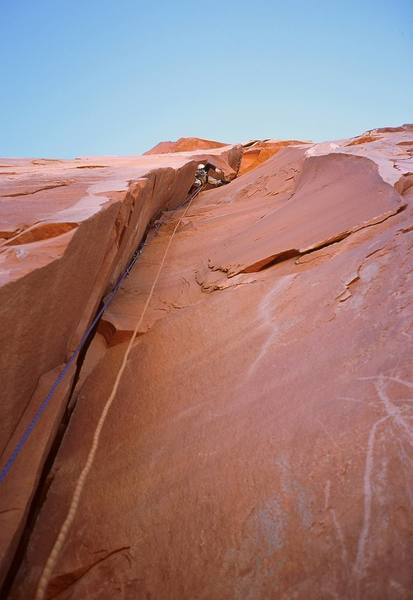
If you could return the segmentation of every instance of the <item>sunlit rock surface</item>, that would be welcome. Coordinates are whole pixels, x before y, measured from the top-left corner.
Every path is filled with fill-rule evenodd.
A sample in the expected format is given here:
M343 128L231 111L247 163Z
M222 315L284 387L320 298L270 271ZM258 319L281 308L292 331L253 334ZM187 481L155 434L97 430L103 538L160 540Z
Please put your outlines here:
M413 306L413 126L373 130L356 138L318 144L292 142L224 187L199 194L181 224L130 357L121 385L103 430L102 440L73 524L49 584L49 598L298 599L410 599L413 587ZM21 554L10 598L30 598L65 517L104 403L108 398L127 343L138 320L173 228L182 212L177 197L186 193L195 169L191 158L167 153L161 160L178 162L187 175L174 173L175 201L163 200L166 210L152 229L139 261L100 323L85 357L71 401L75 408L50 471L36 521ZM77 325L68 322L68 332L60 332L61 354L44 372L62 362ZM239 164L239 149L216 149L235 171ZM82 247L85 256L98 246L98 235L91 231ZM76 300L75 274L65 295ZM42 299L51 284L48 276L37 292ZM94 184L107 185L96 169ZM40 444L37 432L30 441L32 450ZM77 274L83 273L83 260L77 259ZM15 369L22 363L16 350ZM0 515L6 524L12 512ZM56 324L47 335L56 337ZM72 229L59 236L74 236Z
M283 148L289 146L293 146L306 144L307 143L294 140L273 140L269 139L267 140L253 140L242 145L244 149L239 172L240 175L245 173L255 168L260 164L270 158Z
M102 297L111 287L142 238L150 221L163 210L176 208L184 201L193 183L195 171L200 160L209 159L221 167L229 179L236 176L241 156L241 147L231 146L216 150L177 154L160 157L132 157L126 158L104 157L71 160L23 160L3 159L0 164L0 343L3 350L0 357L0 443L2 464L6 461L60 369L78 344L100 303ZM61 421L74 373L73 369L26 447L0 491L0 579L4 576L19 538L29 504L48 451Z
M183 137L174 142L170 141L165 141L159 143L151 149L144 153L145 155L160 154L188 151L201 150L206 150L225 146L225 144L221 142L192 137Z

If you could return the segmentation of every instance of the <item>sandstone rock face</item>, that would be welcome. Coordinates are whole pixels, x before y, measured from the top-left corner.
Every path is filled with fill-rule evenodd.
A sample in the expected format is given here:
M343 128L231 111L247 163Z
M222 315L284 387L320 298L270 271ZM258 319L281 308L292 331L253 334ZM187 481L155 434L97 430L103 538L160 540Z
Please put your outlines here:
M275 140L254 140L256 141L249 142L243 145L244 149L239 172L240 175L245 173L255 168L260 164L270 158L283 148L294 145L301 145L307 143L294 140L283 140L279 141Z
M196 198L175 237L167 262L134 346L117 395L106 422L94 464L87 481L76 516L50 580L48 598L293 599L410 599L413 586L413 371L412 364L413 314L413 130L412 126L371 131L358 138L322 144L291 144L222 188L203 192ZM67 512L76 482L84 465L100 413L110 393L123 356L182 208L165 198L166 211L156 223L134 269L100 322L86 355L71 399L74 409L53 465L9 597L20 600L31 597ZM215 151L235 172L240 150L229 148ZM178 167L193 175L193 158L168 155L165 160L187 160ZM66 359L64 350L52 366ZM175 190L182 177L174 174ZM13 512L0 515L6 523Z
M159 142L156 146L144 153L145 155L158 154L172 153L189 151L200 150L205 150L222 147L226 145L225 143L193 137L183 137L174 142L170 141Z
M241 157L241 147L226 147L206 154L197 152L166 157L149 157L78 159L73 161L21 160L3 160L0 169L0 204L1 220L0 243L0 340L3 351L0 358L1 399L0 406L0 439L2 463L7 459L51 384L59 369L76 347L104 295L116 279L142 238L151 219L162 210L175 208L184 201L194 179L194 174L200 160L208 159L220 166L229 178L235 177ZM53 404L53 409L47 412L41 428L30 440L24 457L19 458L13 472L2 486L0 501L0 580L6 570L20 534L39 475L63 414L71 381L70 376Z

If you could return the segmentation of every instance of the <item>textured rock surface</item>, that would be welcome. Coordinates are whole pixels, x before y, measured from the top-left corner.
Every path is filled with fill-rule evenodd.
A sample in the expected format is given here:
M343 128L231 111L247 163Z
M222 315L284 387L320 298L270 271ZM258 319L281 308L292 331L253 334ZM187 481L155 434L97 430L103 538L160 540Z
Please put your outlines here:
M266 140L260 141L258 140L244 144L244 150L240 167L239 174L243 174L255 168L270 158L283 148L290 146L302 145L307 143L294 140Z
M68 161L24 160L4 160L0 169L0 207L1 221L0 244L0 343L4 350L0 357L0 443L2 464L6 460L45 392L44 380L51 384L50 377L76 347L105 293L121 271L141 239L150 220L164 208L174 208L183 202L193 182L195 170L200 159L207 157L225 170L229 177L235 176L240 159L241 148L227 147L215 151L160 157L103 158ZM53 403L53 410L46 413L46 422L32 437L26 450L26 458L18 459L13 473L2 486L0 498L0 576L4 573L16 542L26 514L26 510L50 444L56 432L67 397L62 393ZM70 378L65 384L68 392L70 388ZM30 454L32 459L27 467L27 458Z
M223 188L204 192L196 199L177 234L165 269L131 355L76 516L51 581L49 598L199 598L366 599L411 598L413 546L413 371L412 364L413 314L413 127L370 131L362 137L325 144L301 144L286 148ZM51 473L49 485L10 596L20 600L31 596L65 515L103 406L109 394L129 337L138 319L170 235L182 209L165 211L153 232L136 267L101 322L87 354L74 395L76 406Z

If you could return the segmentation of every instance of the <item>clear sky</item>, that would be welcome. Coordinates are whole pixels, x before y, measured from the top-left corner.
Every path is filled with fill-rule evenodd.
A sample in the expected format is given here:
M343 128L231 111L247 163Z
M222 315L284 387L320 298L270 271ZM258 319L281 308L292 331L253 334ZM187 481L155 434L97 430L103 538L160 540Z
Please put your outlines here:
M231 142L263 137L325 140L355 135L367 129L413 121L413 0L219 0L212 2L181 0L0 0L0 155L59 157L99 154L130 154L143 152L159 141L186 136L197 136Z

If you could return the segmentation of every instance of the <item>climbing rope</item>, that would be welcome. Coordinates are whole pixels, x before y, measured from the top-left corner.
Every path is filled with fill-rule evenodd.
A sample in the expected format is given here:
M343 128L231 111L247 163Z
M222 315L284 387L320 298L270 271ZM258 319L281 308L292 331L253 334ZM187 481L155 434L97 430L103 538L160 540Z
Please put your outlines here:
M38 584L35 600L44 600L46 596L48 586L60 553L76 514L79 504L82 492L86 482L89 473L92 467L99 444L101 433L111 406L114 400L132 348L140 327L142 323L165 263L171 245L177 231L182 221L187 214L195 197L198 195L202 188L200 187L193 192L183 213L178 220L174 228L167 245L141 314L137 322L123 357L121 365L117 375L109 397L104 406L96 427L89 452L84 466L77 481L68 511L47 561Z
M133 254L126 267L117 280L111 291L105 297L102 302L102 305L92 322L82 337L78 345L70 356L68 361L56 377L46 396L37 409L33 417L18 440L7 461L0 471L0 485L3 483L40 419L45 411L56 391L70 369L102 315L113 300L119 288L130 272L139 257L140 249L138 248Z
M88 328L83 335L79 343L58 375L52 384L46 396L37 409L31 420L24 430L13 449L8 459L4 465L0 470L0 486L4 482L17 459L48 406L55 393L69 371L94 329L102 315L111 303L124 280L127 278L135 264L141 252L140 245L135 251L126 266L124 270L119 276L110 292L103 298L101 307ZM190 203L201 190L197 188L190 198ZM12 241L9 238L8 242Z
M4 247L5 245L5 250L10 249L10 245L17 239L23 235L31 231L36 228L37 228L38 225L42 223L42 221L38 221L33 224L27 228L18 231L18 233L11 237L4 240L0 242L0 248Z

